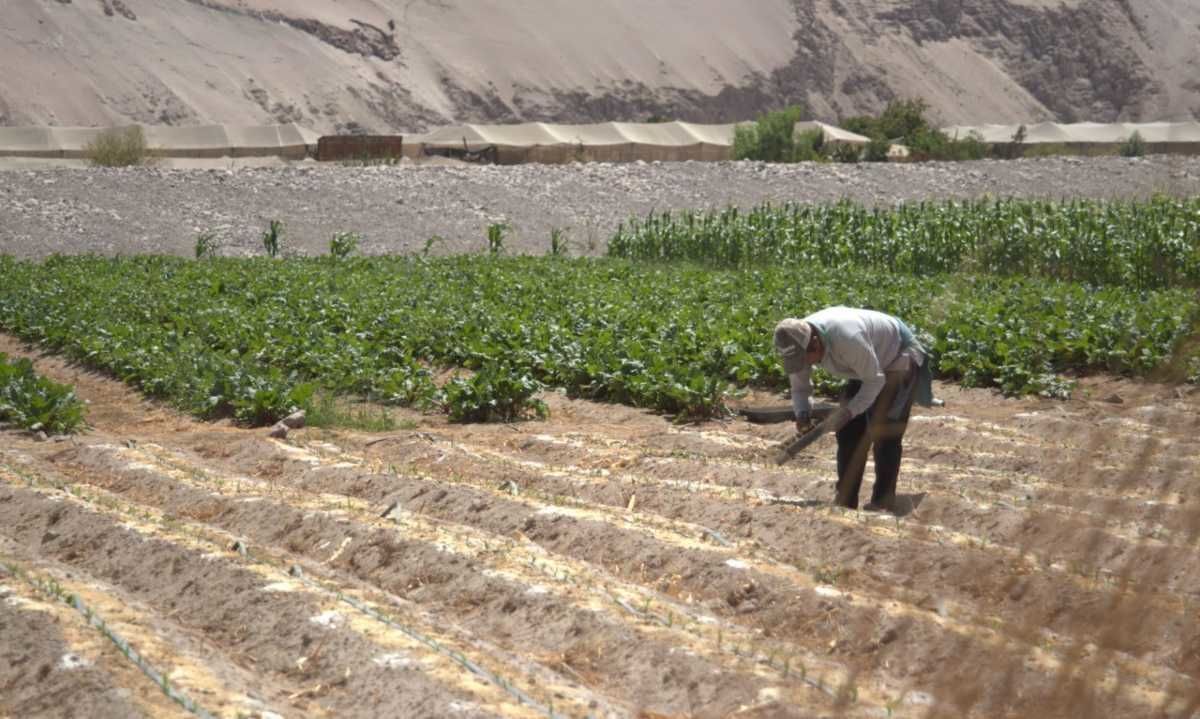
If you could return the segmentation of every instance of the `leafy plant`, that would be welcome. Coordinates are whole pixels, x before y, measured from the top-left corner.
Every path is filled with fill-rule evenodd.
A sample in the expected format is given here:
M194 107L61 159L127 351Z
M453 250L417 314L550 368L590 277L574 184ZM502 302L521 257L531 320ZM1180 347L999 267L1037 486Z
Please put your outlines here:
M77 430L83 423L84 405L76 396L72 387L54 382L36 373L30 360L22 358L11 362L4 353L0 353L0 421L13 423L20 427L33 431L43 431L53 434L65 434Z
M201 417L232 417L246 423L271 422L298 407L314 406L314 387L337 397L371 397L374 402L444 409L460 421L538 416L536 394L544 386L576 396L649 408L684 419L719 414L731 387L785 388L786 380L769 340L775 321L837 303L879 309L905 318L937 357L936 375L968 385L1001 387L1005 392L1062 395L1071 385L1062 377L1094 370L1144 376L1170 356L1200 317L1193 290L1065 281L1056 272L1150 283L1123 267L1132 258L1152 269L1154 255L1110 250L1109 264L1087 265L1088 255L1027 254L1051 235L1040 233L1012 247L1002 228L1019 237L1029 226L1070 227L1095 208L1072 219L1073 205L1049 205L1058 215L1021 205L999 212L985 204L979 217L931 205L861 224L874 215L840 206L755 215L754 236L740 230L744 214L675 216L654 244L626 246L631 256L664 259L711 256L716 265L648 263L616 258L490 257L367 257L342 266L333 278L324 258L186 260L169 257L54 257L38 263L0 256L0 328L115 376ZM1127 226L1180 241L1189 251L1196 211L1180 200L1119 216ZM1186 262L1172 262L1156 282L1194 283ZM433 375L454 367L474 372L439 389ZM807 268L803 301L797 305L794 268L801 260ZM1189 257L1171 241L1152 246ZM932 213L933 225L907 224ZM1112 221L1088 220L1093 233Z
M533 416L544 418L548 413L546 404L532 396L542 390L542 385L530 376L514 370L510 367L490 365L483 368L469 379L454 378L445 389L446 403L452 421L471 422L511 421Z
M848 143L838 143L833 146L831 157L834 161L842 163L857 163L863 155L863 149Z
M1139 131L1134 131L1119 148L1120 155L1123 157L1143 157L1146 153L1146 145Z
M438 235L434 235L427 239L421 252L422 256L428 257L434 248L438 245L444 243L444 238Z
M219 243L214 232L210 231L204 231L197 236L194 247L195 259L200 259L216 257L219 247Z
M653 214L623 223L608 244L609 256L656 261L687 260L722 267L759 267L783 261L828 267L874 268L920 275L964 271L1016 276L1033 275L1070 281L1146 289L1181 286L1200 286L1200 200L1159 198L1146 202L1100 202L1085 200L1054 202L1020 200L925 203L873 209L849 203L823 206L795 205L766 205L746 211L736 208L714 211Z
M337 259L345 259L357 249L360 242L360 237L357 233L351 232L338 232L333 235L330 245L330 252L331 256Z
M806 110L800 106L791 106L781 110L769 112L759 117L754 124L741 125L735 128L733 144L733 160L753 160L771 162L790 162L796 159L794 130L795 124L803 119Z
M569 247L569 241L566 237L565 231L561 228L552 228L550 234L550 255L558 257L567 255Z
M501 254L504 248L504 239L510 228L506 223L493 223L488 226L487 231L488 250L490 255L495 256Z
M262 238L264 247L269 257L274 258L278 256L283 232L283 225L281 221L275 220L271 220L268 230L264 231Z
M795 137L789 161L795 162L806 161L823 161L828 159L825 150L824 132L818 128L801 132Z
M124 128L112 128L101 132L83 148L85 157L95 165L110 167L134 166L143 164L147 160L148 152L144 132L140 126L136 125Z
M862 160L866 162L887 162L889 158L889 151L891 147L891 143L885 139L871 139L863 149Z

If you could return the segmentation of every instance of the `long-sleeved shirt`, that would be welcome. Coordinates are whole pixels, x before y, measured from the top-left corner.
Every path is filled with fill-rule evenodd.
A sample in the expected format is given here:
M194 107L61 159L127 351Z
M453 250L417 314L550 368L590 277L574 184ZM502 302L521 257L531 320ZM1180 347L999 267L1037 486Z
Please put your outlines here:
M821 338L826 352L818 365L835 376L862 381L862 387L846 405L853 418L870 408L885 385L885 371L907 370L912 362L921 365L925 357L918 351L906 351L904 338L907 332L897 318L877 311L836 306L824 309L803 318L813 326ZM807 416L811 408L811 366L789 376L794 411L797 417Z

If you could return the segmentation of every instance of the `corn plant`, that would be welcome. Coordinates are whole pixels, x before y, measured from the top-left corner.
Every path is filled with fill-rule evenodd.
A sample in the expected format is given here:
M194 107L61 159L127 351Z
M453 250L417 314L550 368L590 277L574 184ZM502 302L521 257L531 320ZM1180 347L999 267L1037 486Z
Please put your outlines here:
M504 248L504 239L511 227L505 223L493 223L487 227L487 237L489 254L493 256L501 254Z
M269 230L264 231L262 238L263 244L269 257L274 258L278 256L280 250L281 240L283 233L283 225L281 221L275 220L270 220Z
M566 237L565 231L561 228L552 228L550 234L550 255L557 257L566 256L569 248L569 241Z
M357 249L360 241L360 237L357 233L351 232L338 232L333 235L330 244L330 255L336 259L345 259Z
M747 210L736 208L707 212L655 213L623 223L608 244L608 256L647 261L694 261L717 267L750 268L789 263L810 267L873 269L923 276L962 271L1009 276L1039 276L1057 280L1145 289L1200 286L1200 199L1159 198L1147 202L1049 201L1017 200L906 204L888 208L869 208L846 202L825 206L765 205Z
M216 257L219 247L219 243L214 232L210 231L204 231L197 236L194 247L195 259L200 259Z

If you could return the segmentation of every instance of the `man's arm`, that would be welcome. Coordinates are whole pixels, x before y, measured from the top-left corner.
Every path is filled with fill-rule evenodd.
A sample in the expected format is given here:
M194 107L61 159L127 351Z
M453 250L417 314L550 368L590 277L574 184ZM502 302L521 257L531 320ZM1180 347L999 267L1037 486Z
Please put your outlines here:
M840 359L854 371L856 378L863 384L858 392L846 405L850 418L856 417L869 409L885 386L886 378L875 353L873 346L864 334L856 334L840 347L842 355Z
M812 392L811 377L811 367L807 367L801 371L789 375L793 410L797 431L802 432L810 424L811 410L811 396Z

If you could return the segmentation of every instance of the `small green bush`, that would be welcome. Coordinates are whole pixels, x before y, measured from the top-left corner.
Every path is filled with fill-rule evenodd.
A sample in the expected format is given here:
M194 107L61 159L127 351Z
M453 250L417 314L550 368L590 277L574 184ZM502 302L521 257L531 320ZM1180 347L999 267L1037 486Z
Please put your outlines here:
M4 353L0 353L0 421L11 422L23 428L33 431L43 431L53 434L63 434L73 432L83 424L84 405L76 396L72 387L54 382L36 373L29 359L10 361Z
M787 162L796 160L796 144L797 140L794 136L795 123L801 121L806 111L800 106L792 106L784 109L767 113L759 117L754 125L745 125L735 128L733 148L733 159L738 160L753 160L771 162Z
M862 159L866 162L887 162L891 143L885 139L871 139L863 150Z
M854 145L842 143L838 143L833 146L831 156L834 161L842 163L857 163L862 156L863 152L860 148Z
M1134 131L1120 147L1120 155L1123 157L1143 157L1146 153L1146 147L1143 139L1138 131Z
M791 162L813 161L820 162L828 159L823 131L819 129L812 129L801 133L795 138L790 160Z
M85 157L95 165L109 167L138 166L146 161L148 154L144 133L140 125L123 128L114 128L103 131L84 148Z

